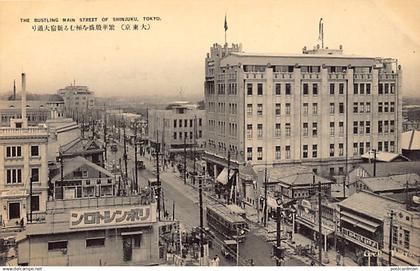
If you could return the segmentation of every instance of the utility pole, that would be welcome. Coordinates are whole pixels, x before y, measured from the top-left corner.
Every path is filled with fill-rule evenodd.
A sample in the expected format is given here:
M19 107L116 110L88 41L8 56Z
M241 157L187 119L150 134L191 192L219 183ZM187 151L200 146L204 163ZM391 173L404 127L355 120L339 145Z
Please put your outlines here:
M107 157L107 118L106 113L105 111L104 120L104 137L105 151L104 149L105 154L105 158L106 162L108 160Z
M29 208L30 212L29 221L32 223L33 208L32 203L33 186L34 177L36 176L31 176L30 179L30 191L29 196L30 194L29 200L30 206Z
M197 175L196 168L196 136L197 138L196 131L197 126L196 123L197 119L195 115L194 117L193 134L193 167L194 176L193 177L193 185L195 185L195 176Z
M388 258L389 266L393 265L392 264L392 248L393 230L393 218L394 214L393 210L391 210L390 215L390 222L389 239L389 248L388 246L389 251Z
M203 231L204 227L203 216L203 207L202 188L202 176L200 176L199 179L199 204L200 208L199 212L200 218L200 262L202 263L204 259L204 240ZM195 176L194 177L195 179Z
M184 137L184 163L183 172L184 186L186 183L186 174L187 170L186 165L186 158L187 154L186 147L186 137Z
M125 168L125 176L128 181L128 175L127 158L128 160L127 153L126 136L126 128L124 123L123 128L123 136L124 136L123 140L124 148L124 152L123 156Z
M373 172L373 176L376 177L376 149L373 149L374 155L374 159Z
M228 150L228 162L227 160L228 164L228 167L227 174L228 172L227 177L227 183L225 184L229 185L230 175L230 150ZM229 204L230 202L230 196L229 194L228 203Z
M277 248L276 251L278 252L276 256L276 266L281 266L281 262L279 257L280 257L279 253L281 249L281 219L282 215L281 211L281 207L277 202L276 215L277 229L276 244Z
M172 210L172 220L175 221L175 201L173 201Z
M157 201L158 217L159 221L161 221L160 198L161 191L160 176L160 170L159 161L160 151L158 131L157 129L157 136L156 159L157 177Z
M138 191L138 171L137 164L138 160L137 153L137 121L133 124L135 125L134 128L134 149L135 167L135 172L134 170L135 176L135 191L139 192Z
M322 263L322 223L322 214L321 207L322 209L321 196L321 180L319 180L318 185L318 210L319 208L318 217L319 215L318 220L319 238L318 242L319 256L319 264L321 267ZM315 174L314 176L314 181L315 179Z
M264 227L268 226L267 225L267 167L265 168L265 172L264 189L264 211L263 209L264 214L263 219L264 223Z

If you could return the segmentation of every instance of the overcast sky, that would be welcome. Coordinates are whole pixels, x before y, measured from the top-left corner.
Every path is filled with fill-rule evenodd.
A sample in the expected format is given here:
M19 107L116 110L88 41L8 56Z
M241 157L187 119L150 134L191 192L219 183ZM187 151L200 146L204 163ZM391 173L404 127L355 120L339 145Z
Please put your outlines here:
M54 92L76 80L76 84L86 85L100 96L127 95L176 95L182 87L185 95L199 95L203 93L204 70L204 59L212 43L224 43L224 17L226 12L228 24L227 38L229 43L242 43L244 51L257 52L300 53L303 46L311 47L317 43L319 17L324 19L325 44L331 48L343 45L345 54L351 54L397 58L403 69L403 96L420 96L420 4L420 0L401 0L379 1L359 0L257 1L253 0L231 1L156 0L152 1L77 1L52 1L0 2L0 92L12 91L14 78L20 91L20 72L26 72L28 80L27 89L32 92ZM37 32L32 30L32 19L38 18L123 17L140 17L147 16L159 16L162 20L151 24L150 31L124 31L117 29L113 32ZM19 18L31 18L31 23L21 23Z

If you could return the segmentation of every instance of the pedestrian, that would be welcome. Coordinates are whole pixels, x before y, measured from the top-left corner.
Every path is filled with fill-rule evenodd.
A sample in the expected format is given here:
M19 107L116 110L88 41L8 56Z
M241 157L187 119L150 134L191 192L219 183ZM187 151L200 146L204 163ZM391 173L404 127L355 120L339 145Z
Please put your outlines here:
M20 225L23 230L24 224L24 220L23 217L20 221Z
M214 261L215 262L215 266L219 266L220 264L220 259L218 255L216 255Z

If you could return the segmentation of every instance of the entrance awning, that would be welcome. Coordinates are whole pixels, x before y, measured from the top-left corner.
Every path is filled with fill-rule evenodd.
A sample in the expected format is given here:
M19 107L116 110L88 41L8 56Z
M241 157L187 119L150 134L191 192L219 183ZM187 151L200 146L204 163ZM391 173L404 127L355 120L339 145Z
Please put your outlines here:
M341 215L342 214L346 216L357 220L372 227L374 227L376 228L380 226L380 224L375 222L362 217L356 215L349 212L343 211L341 211Z
M358 221L352 218L346 216L342 216L341 219L342 220L347 222L351 224L352 225L362 228L369 231L370 232L374 233L376 230L376 228L365 224L361 223Z
M219 182L223 184L227 184L228 182L227 176L228 174L228 170L225 166L225 169L224 167L221 173L220 173L216 179ZM235 171L231 170L229 175L229 180L231 179L234 174L234 172Z

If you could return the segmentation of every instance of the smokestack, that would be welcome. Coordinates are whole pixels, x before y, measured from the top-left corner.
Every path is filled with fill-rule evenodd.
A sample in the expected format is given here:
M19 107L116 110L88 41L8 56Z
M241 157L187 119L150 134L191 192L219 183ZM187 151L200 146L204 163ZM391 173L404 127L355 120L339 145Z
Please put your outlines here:
M26 122L27 124L26 99L26 78L25 73L22 73L21 75L22 85L21 102L22 123L22 127L25 127Z
M16 100L16 87L15 80L14 80L13 95L13 100Z

